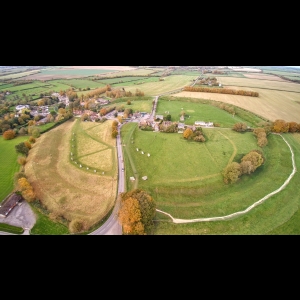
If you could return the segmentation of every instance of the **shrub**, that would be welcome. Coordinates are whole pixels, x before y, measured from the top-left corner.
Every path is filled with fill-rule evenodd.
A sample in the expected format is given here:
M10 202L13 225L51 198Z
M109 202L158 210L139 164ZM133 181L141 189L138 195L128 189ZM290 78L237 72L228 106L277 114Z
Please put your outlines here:
M10 140L14 138L15 138L16 133L14 132L16 131L9 129L11 130L6 130L3 134L3 138L6 140Z
M69 224L69 231L72 233L78 233L82 231L83 231L84 227L84 226L82 221L78 219L76 219L72 220Z

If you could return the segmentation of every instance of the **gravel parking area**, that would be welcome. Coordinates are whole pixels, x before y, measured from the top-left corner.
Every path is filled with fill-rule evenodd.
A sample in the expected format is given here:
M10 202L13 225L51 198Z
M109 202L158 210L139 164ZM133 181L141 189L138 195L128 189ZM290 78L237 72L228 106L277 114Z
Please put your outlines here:
M20 205L16 205L7 216L8 217L0 217L0 223L4 223L19 227L21 227L28 230L25 231L28 232L34 225L36 221L36 217L30 206L26 201L21 201Z

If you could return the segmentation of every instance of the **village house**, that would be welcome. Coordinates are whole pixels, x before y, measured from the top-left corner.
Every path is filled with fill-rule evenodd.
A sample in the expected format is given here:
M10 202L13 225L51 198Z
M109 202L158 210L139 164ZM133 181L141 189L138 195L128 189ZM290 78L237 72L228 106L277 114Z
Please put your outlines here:
M29 109L29 105L18 105L14 108L18 111L25 109Z
M155 119L158 119L163 120L163 115L156 115Z
M105 105L110 103L110 101L106 99L100 98L99 98L95 101L98 103L102 105Z
M185 124L183 123L178 123L178 133L183 133L183 132L185 128Z
M211 127L215 126L213 124L213 122L196 121L195 121L194 125L200 127L198 126L203 127Z

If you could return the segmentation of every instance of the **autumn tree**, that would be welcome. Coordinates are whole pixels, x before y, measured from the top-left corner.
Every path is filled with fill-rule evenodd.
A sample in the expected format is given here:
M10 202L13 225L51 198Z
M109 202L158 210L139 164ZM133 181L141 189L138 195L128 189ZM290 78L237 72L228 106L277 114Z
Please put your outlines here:
M241 174L241 168L240 164L236 162L232 162L224 169L222 173L224 182L227 184L230 183L235 183L239 178Z
M298 131L298 124L297 123L292 121L293 122L288 122L289 126L289 132L293 133Z
M245 160L244 162L243 160L240 164L241 175L244 174L252 174L250 173L254 172L254 167L251 161Z
M156 205L154 200L149 194L144 191L140 189L134 189L134 190L121 194L121 206L119 218L120 223L123 224L124 232L128 234L149 234L152 232L154 224L153 221L156 211ZM126 202L129 198L129 200L126 204Z
M117 118L120 124L121 122L122 124L122 117L121 116L117 116Z
M30 142L28 141L24 141L25 146L30 150L32 146Z
M193 140L197 142L205 142L206 139L205 138L203 135L196 135Z
M22 171L20 172L18 172L14 174L14 184L17 185L18 185L18 180L21 178L27 178L25 173Z
M137 199L130 197L129 198L122 200L121 208L120 209L118 214L118 218L123 228L123 233L129 235L142 235L144 234L144 230L143 226L141 222L141 212L139 203Z
M107 109L106 108L102 108L99 113L100 113L100 116L103 116L107 114Z
M278 120L275 120L273 124L272 131L278 133L284 133L289 131L289 123L284 121L285 120L280 119L276 119Z
M84 226L83 221L82 221L78 219L73 219L69 224L69 231L72 233L78 233L83 231L84 230Z
M22 156L20 156L20 158L19 156L17 160L20 165L24 166L26 163L26 158Z
M25 200L29 202L33 202L35 199L35 194L31 185L27 179L28 178L23 177L19 179L18 180L18 188L21 192L22 196Z
M37 104L39 106L44 106L45 104L45 99L44 98L39 100L38 99Z
M263 147L267 145L268 144L267 135L265 128L259 127L261 128L255 128L253 131L254 134L257 138L257 144L259 147Z
M241 132L245 132L247 129L247 124L242 122L240 122L235 124L234 123L233 129L234 131Z
M3 139L7 140L11 140L11 139L15 138L16 133L14 132L16 131L9 129L11 130L6 130L3 134Z
M264 163L264 158L261 152L257 151L258 150L254 150L252 151L251 151L247 154L241 159L241 162L249 161L252 165L252 172L253 172L260 166Z
M262 148L263 147L264 147L268 144L268 140L266 136L266 133L260 133L257 138L257 145Z
M112 137L115 138L117 137L118 133L118 121L116 120L115 119L112 123Z
M36 139L32 136L29 137L29 142L31 143L35 143L36 141Z
M191 128L186 128L183 133L183 137L186 139L191 139L191 138L193 134L193 132Z

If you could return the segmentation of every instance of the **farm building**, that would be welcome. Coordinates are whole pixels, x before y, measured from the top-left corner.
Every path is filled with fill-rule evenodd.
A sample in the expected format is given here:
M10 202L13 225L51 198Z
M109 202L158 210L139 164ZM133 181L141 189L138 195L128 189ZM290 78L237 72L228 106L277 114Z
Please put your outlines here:
M183 123L178 123L178 133L183 133L185 126L185 124Z
M164 120L163 119L163 115L156 115L156 119Z
M0 217L4 217L5 218L16 205L23 200L23 197L21 195L14 193L13 193L5 199L0 207Z
M213 122L209 122L199 121L195 121L195 126L208 127L213 127Z

